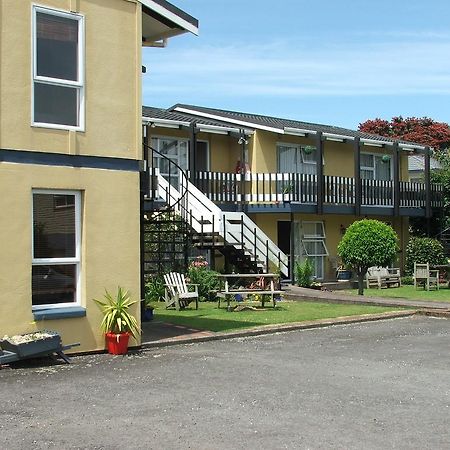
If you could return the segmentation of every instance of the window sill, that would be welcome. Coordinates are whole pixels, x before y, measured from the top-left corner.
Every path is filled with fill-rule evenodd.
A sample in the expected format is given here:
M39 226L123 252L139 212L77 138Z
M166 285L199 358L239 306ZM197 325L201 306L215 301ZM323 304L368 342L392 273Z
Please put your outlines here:
M33 311L34 318L36 321L47 320L84 317L86 316L86 309L82 307L78 306L69 306L71 307L53 308L37 310Z

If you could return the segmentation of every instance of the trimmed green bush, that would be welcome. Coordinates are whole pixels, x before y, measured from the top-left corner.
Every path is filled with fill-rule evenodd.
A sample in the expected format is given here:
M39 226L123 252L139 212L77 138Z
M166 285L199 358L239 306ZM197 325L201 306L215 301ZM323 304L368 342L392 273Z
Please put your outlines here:
M429 263L435 265L447 263L444 254L444 250L442 245L437 239L418 237L412 237L409 241L406 250L406 255L405 274L409 275L413 275L414 269L414 262L421 264Z
M308 258L302 262L298 261L295 266L295 271L297 284L301 287L310 288L312 283L313 268L311 263Z
M348 227L338 246L338 254L341 258L345 266L354 270L358 277L358 294L363 295L364 287L364 278L369 267L376 266L387 266L394 261L398 247L398 237L392 227L380 221L376 220L363 219L355 222Z

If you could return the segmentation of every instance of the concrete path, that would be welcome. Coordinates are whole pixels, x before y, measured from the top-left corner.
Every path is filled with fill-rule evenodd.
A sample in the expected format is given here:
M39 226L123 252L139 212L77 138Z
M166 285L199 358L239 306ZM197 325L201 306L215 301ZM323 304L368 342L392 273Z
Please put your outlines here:
M429 310L437 310L450 311L450 303L440 302L432 302L417 300L405 300L398 298L370 297L366 296L360 296L345 294L338 291L322 291L303 288L296 286L290 285L284 288L284 298L292 300L303 300L323 302L362 304L367 304L381 306L397 306ZM449 291L449 299L450 297L450 289Z
M414 316L406 318L204 343L152 349L122 357L91 355L73 358L73 364L0 370L1 401L0 416L0 448L5 450L38 449L177 449L215 450L254 449L450 449L449 320Z

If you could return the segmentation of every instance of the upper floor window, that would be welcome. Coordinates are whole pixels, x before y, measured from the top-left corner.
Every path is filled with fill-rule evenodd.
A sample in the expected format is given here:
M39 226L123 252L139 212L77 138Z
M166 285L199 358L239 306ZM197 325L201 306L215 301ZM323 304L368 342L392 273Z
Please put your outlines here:
M378 154L361 153L361 164L360 171L362 179L375 180L380 180L387 181L391 180L391 160L384 157L384 155Z
M76 14L57 11L39 7L33 7L33 14L33 125L55 128L84 130L84 70L83 17Z
M310 146L306 146L286 144L277 144L278 170L279 173L292 173L315 174L317 173L317 168L315 147Z

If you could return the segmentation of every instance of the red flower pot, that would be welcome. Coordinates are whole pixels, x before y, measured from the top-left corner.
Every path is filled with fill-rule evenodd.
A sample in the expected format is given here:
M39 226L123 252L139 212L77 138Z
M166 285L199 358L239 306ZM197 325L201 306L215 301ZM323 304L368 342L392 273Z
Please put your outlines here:
M105 335L108 353L116 355L126 354L128 349L128 345L130 333L120 333L118 334L109 332Z

